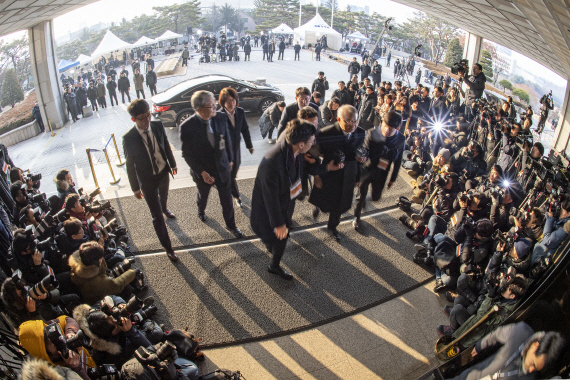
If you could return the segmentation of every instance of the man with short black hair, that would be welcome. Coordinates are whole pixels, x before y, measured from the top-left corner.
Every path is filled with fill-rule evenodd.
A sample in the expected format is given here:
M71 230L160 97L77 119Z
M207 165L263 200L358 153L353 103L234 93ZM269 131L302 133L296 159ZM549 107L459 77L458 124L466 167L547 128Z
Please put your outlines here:
M151 121L152 117L148 103L143 99L137 99L132 102L127 109L135 125L123 136L123 146L126 162L126 168L130 186L136 199L145 199L152 215L154 229L169 258L173 261L177 261L178 257L173 250L166 226L163 214L170 218L176 217L167 207L169 183L169 173L173 176L177 174L176 162L161 121Z
M296 198L301 192L302 188L301 183L304 155L312 146L315 142L316 128L311 124L297 119L288 122L285 132L285 138L280 140L264 157L259 166L256 177L252 197L251 226L253 230L261 239L272 256L268 271L290 281L294 277L279 265L284 252L292 223L290 217L293 213Z
M348 65L348 71L350 74L350 76L348 82L349 84L352 80L353 75L357 75L360 72L361 68L360 64L357 62L357 58L355 57L353 57L353 61Z
M481 97L485 88L486 76L482 71L482 67L480 63L475 63L472 68L472 75L467 78L466 79L464 71L459 71L460 80L463 80L467 87L467 91L465 91L465 111L467 120L470 122L472 121L475 115L473 113L472 104Z
M147 87L149 87L151 95L152 97L153 93L155 96L157 93L156 87L157 83L157 76L155 72L153 71L153 67L149 65L147 68L146 79Z
M323 71L320 71L317 78L313 81L312 85L311 90L312 93L317 92L319 92L321 96L319 105L322 105L324 102L326 94L326 91L329 90L329 84L325 76Z
M306 87L300 87L296 89L295 99L295 103L292 103L287 106L282 114L277 135L278 139L286 128L287 123L297 117L297 112L304 107L309 106L312 94L310 90Z

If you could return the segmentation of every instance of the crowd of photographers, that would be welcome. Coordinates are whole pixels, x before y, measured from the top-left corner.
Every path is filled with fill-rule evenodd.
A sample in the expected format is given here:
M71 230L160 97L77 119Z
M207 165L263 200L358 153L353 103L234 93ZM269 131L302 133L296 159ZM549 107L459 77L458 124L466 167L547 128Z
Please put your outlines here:
M475 64L471 76L467 72L467 62L463 61L454 66L454 71L467 86L466 93L458 86L450 89L446 97L441 87L436 87L430 99L427 87L408 90L416 122L405 127L406 146L401 165L412 176L413 194L410 200L401 196L399 206L407 212L400 219L410 230L406 236L416 241L413 262L433 269L436 279L434 291L444 293L449 305L443 307L450 323L437 327L437 333L450 339L457 339L485 317L483 325L460 342L462 347L469 347L492 331L513 312L533 282L540 281L559 245L570 235L570 194L565 193L569 183L567 176L569 162L567 156L552 151L546 156L544 146L533 138L542 131L532 130L532 109L517 113L510 97L500 104L489 103L481 97L486 80L479 64ZM454 96L461 96L466 100L454 104ZM419 211L412 213L411 204L416 204ZM420 99L415 98L414 92L420 92Z
M2 259L0 269L2 309L10 324L17 329L21 346L35 359L25 363L22 373L25 378L61 378L45 375L54 372L68 379L100 379L121 373L125 379L155 378L168 379L198 379L198 368L192 361L200 358L198 343L191 335L179 330L168 331L151 319L157 310L153 297L141 297L146 288L143 272L130 267L136 262L128 246L127 230L118 224L114 217L115 211L109 202L96 200L99 189L88 195L75 186L70 171L61 169L54 179L58 193L48 198L40 189L42 175L26 174L12 163L4 150L4 162L12 166L0 180L3 190L0 210Z

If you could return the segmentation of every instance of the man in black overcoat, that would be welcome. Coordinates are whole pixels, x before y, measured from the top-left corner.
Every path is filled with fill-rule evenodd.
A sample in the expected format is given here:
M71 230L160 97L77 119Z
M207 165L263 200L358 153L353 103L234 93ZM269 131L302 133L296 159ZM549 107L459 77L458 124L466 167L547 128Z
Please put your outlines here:
M323 158L322 164L314 166L312 170L314 177L314 186L309 200L315 207L312 215L316 218L321 211L330 213L327 227L336 240L340 241L340 235L337 230L342 214L351 208L355 186L359 185L361 168L360 162L364 162L364 158L357 157L357 150L362 147L366 132L358 126L358 111L351 105L342 105L337 112L337 122L320 130L316 136L320 154Z
M123 146L126 162L127 174L132 191L137 199L145 198L153 219L153 226L161 244L165 249L170 260L177 261L178 257L173 250L163 214L170 218L176 217L167 207L169 184L169 174L173 175L177 174L176 163L166 134L161 121L151 121L152 117L148 103L143 99L136 99L128 106L127 110L135 124L123 137Z
M191 103L196 113L181 124L180 133L182 156L190 167L191 176L196 184L198 192L197 196L198 216L202 222L206 222L205 211L209 194L211 187L215 185L218 191L224 219L228 230L237 238L243 238L241 230L236 226L231 191L231 172L234 162L231 136L227 125L228 121L225 114L216 112L216 103L213 93L206 91L197 91L192 96Z
M279 140L277 144L266 153L259 166L252 195L251 224L252 229L261 239L272 256L268 271L290 281L294 277L279 265L285 249L289 231L296 197L301 193L302 188L301 183L304 155L311 148L315 141L316 128L308 122L299 119L295 119L288 123L285 133L285 138Z

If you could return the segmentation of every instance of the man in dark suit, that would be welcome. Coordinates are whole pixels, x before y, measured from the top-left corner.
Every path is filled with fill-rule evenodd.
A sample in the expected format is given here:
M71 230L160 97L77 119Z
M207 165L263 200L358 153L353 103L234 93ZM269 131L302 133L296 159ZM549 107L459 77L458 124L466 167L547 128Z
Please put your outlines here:
M306 87L300 87L296 89L295 102L287 106L282 114L277 135L278 138L286 128L288 122L296 118L297 118L297 112L301 109L307 106L311 105L311 98L312 94L310 90ZM318 106L316 110L318 111Z
M180 126L180 138L182 145L182 156L190 167L191 175L197 186L198 192L197 196L198 216L202 222L206 222L205 210L210 189L214 184L217 188L226 226L236 238L242 238L243 234L236 225L231 192L231 172L234 164L234 160L231 136L227 125L228 121L225 114L216 112L216 103L213 93L206 91L198 91L193 94L191 101L192 107L197 112Z
M272 256L268 271L290 281L294 277L279 265L285 249L293 211L296 197L301 193L301 183L304 155L314 145L316 129L314 125L299 119L295 119L288 123L284 138L279 141L271 150L266 153L259 166L252 195L251 224L252 229L261 239Z
M314 185L309 200L315 207L312 215L316 218L321 211L330 213L327 227L336 240L340 241L340 235L337 230L342 214L351 208L355 186L359 185L361 168L360 163L364 162L365 158L357 155L357 151L363 144L366 132L358 126L358 111L351 105L342 105L337 112L337 122L327 127L322 128L316 136L320 154L323 158L322 164L314 166L312 170Z
M161 244L165 249L168 256L172 261L177 261L178 257L173 250L164 219L163 214L170 218L176 217L167 207L167 202L169 186L169 174L175 175L177 171L176 163L162 123L158 121L151 122L151 114L148 103L144 100L136 99L128 106L127 110L135 124L123 137L123 147L126 160L127 173L132 191L137 199L145 199L152 215L154 228Z

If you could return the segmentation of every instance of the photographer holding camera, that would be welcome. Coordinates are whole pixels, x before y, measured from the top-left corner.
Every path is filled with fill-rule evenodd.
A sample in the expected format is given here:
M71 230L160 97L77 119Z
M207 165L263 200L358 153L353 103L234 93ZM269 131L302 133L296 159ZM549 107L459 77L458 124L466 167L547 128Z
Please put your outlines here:
M199 372L198 368L194 363L187 359L179 356L174 345L169 341L151 346L141 347L137 350L133 358L124 364L120 370L124 380L145 380L149 379L172 380L199 380Z
M12 167L10 171L10 182L13 183L19 181L26 185L26 190L31 194L35 194L39 193L39 188L41 184L41 180L42 176L41 174L36 174L36 175L29 173L26 175L24 175L24 171L21 169L16 167Z
M76 321L70 317L62 316L54 320L46 323L40 320L36 320L24 322L19 328L19 340L23 348L32 356L36 358L45 360L52 365L70 368L84 380L90 380L86 372L87 368L94 367L96 364L85 347L89 343L85 339Z
M539 261L542 257L552 256L558 247L570 233L570 194L561 194L560 205L560 213L556 217L551 211L547 212L547 216L543 231L543 236L540 242L536 244L532 253L531 265L533 265Z
M70 216L78 219L83 222L86 222L92 215L95 219L99 219L102 215L102 213L94 214L86 210L86 209L80 200L80 196L77 194L70 194L65 198L64 207Z
M521 130L521 126L518 122L511 125L507 123L503 123L502 144L502 151L497 163L503 170L504 176L507 178L514 178L516 174L517 170L515 163L520 153L520 149L517 143L517 137Z
M540 135L544 128L545 124L548 119L549 111L553 109L553 105L552 90L550 93L542 96L540 100L541 107L540 110L540 117L539 122L537 126L536 132Z
M417 252L414 254L413 261L418 264L424 264L428 265L433 264L433 255L436 244L439 244L433 239L438 234L444 234L447 230L447 224L453 212L453 200L456 196L458 191L458 177L456 173L452 173L445 175L441 175L436 179L434 191L436 195L431 205L426 205L419 216L412 215L412 218L417 219L421 218L427 225L428 233L422 244L416 244L415 247Z
M94 304L92 308L86 303L75 308L73 316L82 330L91 340L91 346L93 350L93 357L97 363L114 364L119 367L131 358L137 348L142 346L146 347L159 342L165 335L159 327L160 334L155 334L152 344L148 337L153 337L153 330L146 337L136 326L130 315L126 310L128 304L120 297L110 296Z
M525 193L527 193L532 189L535 184L537 177L537 173L534 167L540 165L539 160L544 154L544 146L539 142L535 142L532 146L532 148L528 147L528 144L523 145L523 149L521 163L521 171L518 180L522 187Z
M487 174L487 164L483 158L481 145L472 140L468 145L457 152L452 156L451 161L454 171L461 176L461 180L465 182L476 177L482 176Z
M472 68L472 75L466 78L466 71L459 71L458 74L463 81L467 87L467 91L465 91L465 107L466 117L469 122L473 121L474 115L472 109L472 105L475 101L481 97L485 88L486 77L482 71L482 67L479 63L475 63Z
M104 259L104 248L96 242L91 241L81 244L80 249L69 257L69 265L71 268L71 282L79 288L82 297L88 304L93 304L108 295L119 295L125 292L130 293L132 289L128 285L139 277L140 270L136 270L129 269L112 279L107 273L107 264ZM125 259L125 263L130 263Z
M438 155L434 159L431 167L424 176L420 176L415 180L411 180L410 182L414 187L413 194L411 201L418 204L422 204L427 194L430 194L434 191L436 180L440 174L444 175L451 172L449 162L451 156L449 150L444 148L439 151ZM404 164L403 168L407 168Z
M506 281L501 282L494 279L488 280L486 284L487 292L486 296L482 296L475 302L466 307L466 304L456 303L452 306L446 306L444 309L450 318L450 325L441 325L436 329L440 335L457 337L466 331L482 318L495 306L499 306L499 312L492 314L476 332L470 335L467 341L462 341L462 345L466 348L486 334L490 332L505 320L515 310L518 303L524 296L526 291L527 282L523 276L516 276Z
M22 273L23 278L27 283L34 284L40 282L45 276L49 275L49 267L44 261L43 254L37 248L37 242L32 234L23 229L19 229L14 232L14 239L12 243L12 252L13 258L10 265L14 270L19 269Z

